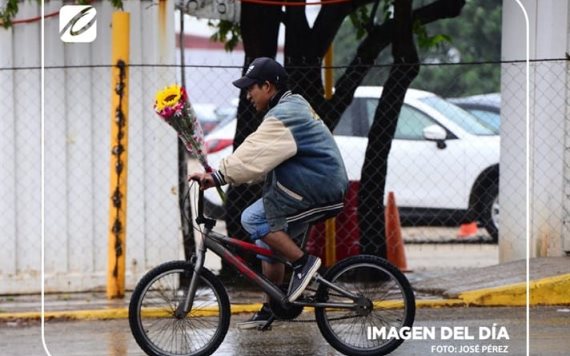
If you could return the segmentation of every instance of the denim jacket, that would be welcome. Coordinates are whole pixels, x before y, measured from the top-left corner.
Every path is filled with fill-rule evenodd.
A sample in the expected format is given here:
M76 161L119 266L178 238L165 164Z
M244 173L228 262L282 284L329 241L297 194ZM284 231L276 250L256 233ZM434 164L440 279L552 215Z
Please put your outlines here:
M258 129L245 140L232 155L223 159L214 177L218 183L242 184L256 181L264 177L263 200L267 218L272 231L285 230L288 222L299 221L311 221L321 217L336 214L342 209L342 201L348 185L348 180L343 160L332 134L306 100L301 96L288 91L275 98L275 104L266 114Z

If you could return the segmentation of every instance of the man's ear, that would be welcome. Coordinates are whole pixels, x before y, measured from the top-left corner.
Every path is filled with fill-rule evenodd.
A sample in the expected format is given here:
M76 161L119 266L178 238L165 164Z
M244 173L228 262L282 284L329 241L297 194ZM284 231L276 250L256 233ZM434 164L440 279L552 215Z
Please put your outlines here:
M266 83L268 90L269 91L277 92L277 89L276 85L268 81L266 81L265 83L264 81L264 86Z

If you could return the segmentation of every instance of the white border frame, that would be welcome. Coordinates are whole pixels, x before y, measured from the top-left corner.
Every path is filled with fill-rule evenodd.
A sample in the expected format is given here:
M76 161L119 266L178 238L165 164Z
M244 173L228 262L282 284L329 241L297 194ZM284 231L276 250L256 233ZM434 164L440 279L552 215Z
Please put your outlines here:
M41 118L40 129L41 156L40 161L41 170L40 177L41 181L40 188L41 196L40 200L41 228L41 333L42 345L46 354L52 356L47 346L45 336L45 219L45 156L44 152L45 136L45 107L44 103L45 99L44 92L45 66L44 47L45 11L44 0L41 0L41 48L40 97L41 101L40 108L40 114ZM525 116L526 124L526 145L527 149L526 166L526 260L526 355L528 356L530 351L530 317L529 313L530 297L530 277L529 279L530 266L529 262L530 258L530 200L529 196L530 188L530 158L529 154L530 142L530 109L529 105L530 93L530 79L529 75L530 59L529 53L530 49L529 20L526 9L520 0L513 0L518 4L522 11L525 18L526 32L525 30L526 40L526 112Z

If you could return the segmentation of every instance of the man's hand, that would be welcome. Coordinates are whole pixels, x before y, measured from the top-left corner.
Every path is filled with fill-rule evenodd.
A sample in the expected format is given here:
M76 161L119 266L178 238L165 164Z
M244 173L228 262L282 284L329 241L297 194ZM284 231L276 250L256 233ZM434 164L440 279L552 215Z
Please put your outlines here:
M215 182L211 174L208 173L196 172L189 175L188 179L193 180L199 182L200 186L200 189L205 190L207 189L215 186Z

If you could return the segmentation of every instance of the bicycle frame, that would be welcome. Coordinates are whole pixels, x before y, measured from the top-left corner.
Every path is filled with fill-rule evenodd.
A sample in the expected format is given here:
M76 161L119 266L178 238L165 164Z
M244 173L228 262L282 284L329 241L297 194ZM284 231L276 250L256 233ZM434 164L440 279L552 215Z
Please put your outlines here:
M188 313L192 306L199 276L201 271L204 266L206 251L209 249L217 255L224 261L230 264L247 278L256 284L273 299L279 301L283 304L288 304L287 295L277 286L261 274L252 269L242 258L233 254L226 246L230 245L246 251L268 257L274 261L285 265L291 267L291 263L280 257L275 255L271 250L260 247L254 244L226 236L213 231L212 230L215 225L215 220L209 219L203 216L203 191L200 189L198 201L198 215L195 221L199 224L204 224L205 228L197 242L193 276L189 286L188 290L185 294L184 302L179 305L176 311L176 316L181 318ZM325 303L296 301L289 304L300 306L325 307L355 309L359 304L349 303ZM346 297L352 299L355 303L360 303L360 296L354 294L339 287L323 278L318 273L315 278L318 283L324 284ZM302 245L303 247L308 235L308 229L304 236Z

